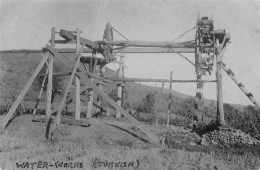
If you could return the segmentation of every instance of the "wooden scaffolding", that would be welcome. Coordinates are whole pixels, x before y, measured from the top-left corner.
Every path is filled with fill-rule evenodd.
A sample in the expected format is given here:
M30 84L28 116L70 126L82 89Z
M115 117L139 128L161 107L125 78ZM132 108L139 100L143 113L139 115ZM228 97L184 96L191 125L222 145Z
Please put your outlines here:
M93 104L99 112L110 112L102 106L102 101L105 100L117 110L116 118L120 118L122 114L130 121L149 137L151 143L158 144L158 138L139 122L127 111L122 106L122 94L124 84L128 82L166 82L170 83L170 89L172 89L172 83L197 83L197 87L195 107L197 113L203 106L203 89L204 83L217 82L217 109L216 120L221 125L225 125L223 105L222 84L222 68L227 73L256 106L260 110L259 104L254 100L253 95L245 90L243 85L236 80L232 71L226 67L222 60L224 52L230 39L230 34L225 32L225 30L215 30L213 20L206 17L202 17L198 16L196 26L191 30L196 29L195 40L183 42L174 42L176 41L162 42L131 41L114 29L110 23L107 24L103 36L103 40L93 42L85 38L81 37L79 28L74 31L68 31L63 29L57 32L54 27L51 30L51 35L50 44L48 44L41 50L17 50L12 52L42 53L42 59L23 89L4 118L1 124L2 131L15 112L16 109L37 76L43 76L42 86L39 93L33 113L35 114L43 92L43 86L48 80L47 89L46 120L54 124L49 124L47 136L50 139L58 129L61 122L72 122L61 115L67 100L68 94L74 80L75 82L75 117L74 124L86 124L81 119L81 95L86 93L90 96L87 105L87 118L91 118L92 114ZM197 76L197 80L172 80L172 72L169 79L152 79L126 78L123 76L124 64L124 55L120 55L120 61L116 61L115 56L120 53L175 53L184 58L195 67L195 71ZM69 76L65 91L61 100L57 108L52 110L53 76ZM115 78L105 76L105 65L114 62L119 63L119 77ZM104 83L117 85L117 102L114 101L102 90ZM58 59L69 68L72 70L68 72L53 73L53 66L54 58ZM63 53L77 55L73 67L62 56ZM211 74L214 65L216 65L216 80L204 80L207 71ZM55 48L55 44L76 44L76 48ZM181 53L191 53L195 54L195 63L192 62ZM127 40L114 40L113 35L114 30ZM171 93L169 96L169 107L167 125L169 125L169 121L171 104ZM48 68L44 74L38 74L45 64ZM93 102L93 96L95 92L98 95L97 102ZM57 33L64 40L56 40ZM80 86L83 79L85 83L83 88ZM99 69L99 75L95 74L95 69ZM80 64L83 64L85 70L80 69ZM90 56L83 56L84 52L92 55ZM102 58L97 57L97 54L102 54Z

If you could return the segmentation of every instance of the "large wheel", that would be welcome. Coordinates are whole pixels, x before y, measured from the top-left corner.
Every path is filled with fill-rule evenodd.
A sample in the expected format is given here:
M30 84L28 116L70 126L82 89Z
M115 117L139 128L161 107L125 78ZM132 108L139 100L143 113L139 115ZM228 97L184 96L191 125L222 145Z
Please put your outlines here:
M113 32L112 25L109 23L107 23L106 28L104 32L104 34L103 39L107 41L113 41ZM114 57L112 55L112 46L107 44L105 45L104 45L105 55L106 60L108 60L108 62L113 61L114 59Z

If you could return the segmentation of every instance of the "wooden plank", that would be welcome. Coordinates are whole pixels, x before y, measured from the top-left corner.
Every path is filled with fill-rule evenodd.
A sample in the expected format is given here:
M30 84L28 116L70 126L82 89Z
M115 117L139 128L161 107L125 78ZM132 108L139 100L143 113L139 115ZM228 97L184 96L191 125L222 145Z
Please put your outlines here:
M75 76L76 86L76 101L75 114L75 118L76 120L80 120L81 107L80 94L80 78L77 76ZM80 46L80 35L78 27L76 30L76 44L77 56L79 56Z
M35 71L27 82L25 86L20 93L17 98L14 102L12 106L4 118L1 123L1 132L4 129L8 122L12 117L15 111L23 98L29 89L35 79L40 71L47 60L48 59L48 55L44 55L41 61L38 65Z
M168 102L168 110L167 121L166 125L169 126L170 118L171 107L172 99L172 92L171 94L172 88L172 72L171 70L170 77L170 90Z
M53 59L53 55L50 55L48 61L48 78L47 91L47 95L46 112L46 117L49 118L50 118L51 114L52 96L53 94L52 95L53 87L53 64L54 60ZM55 48L55 30L54 26L51 30L51 47L54 48Z
M216 74L217 82L217 122L222 125L226 125L226 123L224 117L223 99L223 97L222 83L222 79L221 62L221 54L222 52L220 48L219 50L216 58L217 62ZM219 45L219 41L217 38L216 42L217 48L218 48L220 44Z
M127 119L135 125L145 134L150 138L150 142L154 144L159 144L158 138L147 129L146 129L144 125L143 125L139 122L125 110L121 107L114 101L105 93L104 92L99 90L90 80L86 79L87 86L93 88L94 91L98 94L105 100L115 108L121 112Z
M83 120L74 120L69 118L61 117L61 118L60 122L64 124L66 124L78 126L88 127L92 124L90 122ZM37 117L39 118L33 118L32 121L35 122L41 122L45 123L49 122L49 119L41 117ZM54 123L54 117L52 117L51 122L52 123Z
M49 132L48 138L50 138L56 130L58 127L59 129L60 121L61 113L65 102L67 98L68 93L70 88L75 74L78 67L80 63L81 54L84 47L84 43L83 43L80 50L79 54L75 63L73 67L72 73L68 82L67 81L67 85L61 102L59 105L58 110L57 116L56 116L54 124L52 128Z
M36 112L41 98L43 92L44 86L47 78L47 74L46 76L44 76L41 87L38 97L36 101L36 104L33 111L33 115L35 115ZM48 72L48 69L47 68L45 74L49 73Z

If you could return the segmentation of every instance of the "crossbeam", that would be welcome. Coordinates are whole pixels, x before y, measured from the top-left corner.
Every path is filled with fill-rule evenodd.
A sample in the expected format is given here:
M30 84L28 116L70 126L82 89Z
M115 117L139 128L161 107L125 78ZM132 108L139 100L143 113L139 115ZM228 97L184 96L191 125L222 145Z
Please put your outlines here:
M99 45L103 45L107 44L117 46L137 47L156 47L173 48L195 48L195 44L194 41L180 42L164 42L142 41L124 41L120 40L118 41L97 41L97 42Z
M194 53L196 49L192 48L165 48L157 47L149 48L141 47L139 48L133 48L117 49L113 50L114 53ZM19 53L41 53L44 51L41 49L32 50L30 49L18 49L14 50L4 50L0 51L0 54ZM74 48L55 48L55 50L59 53L76 53L76 49ZM89 49L85 48L83 51L83 53L92 53L93 51L93 49Z

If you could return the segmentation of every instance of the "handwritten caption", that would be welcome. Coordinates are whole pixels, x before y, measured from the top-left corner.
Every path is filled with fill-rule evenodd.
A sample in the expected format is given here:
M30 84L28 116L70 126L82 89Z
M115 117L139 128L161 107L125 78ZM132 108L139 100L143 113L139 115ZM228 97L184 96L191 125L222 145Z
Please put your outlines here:
M23 163L16 162L16 167L19 168L23 169L27 168L28 169L40 169L59 168L67 168L71 169L78 168L83 168L84 166L85 165L81 162L60 162L58 161L54 163L51 163L43 161L37 161L35 162L21 162ZM134 161L136 162L117 161L106 161L95 158L92 162L92 167L100 169L101 168L108 168L112 167L119 168L127 168L132 167L133 169L137 169L140 165L140 161L138 160Z

